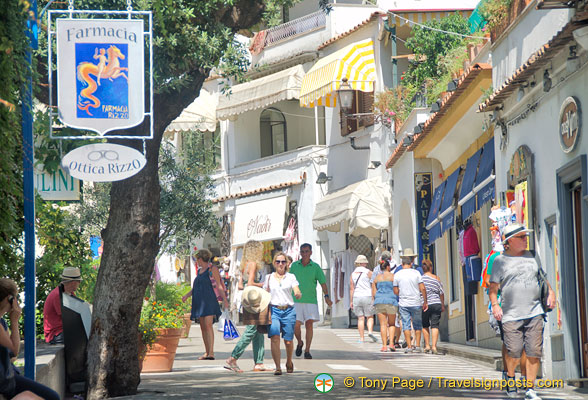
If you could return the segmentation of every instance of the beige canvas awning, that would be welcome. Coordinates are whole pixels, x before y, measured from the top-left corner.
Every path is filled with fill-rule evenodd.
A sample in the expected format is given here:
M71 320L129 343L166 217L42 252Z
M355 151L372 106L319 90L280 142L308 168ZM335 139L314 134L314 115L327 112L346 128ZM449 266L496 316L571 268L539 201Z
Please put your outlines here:
M166 132L177 132L194 130L215 132L217 121L216 118L216 109L218 102L218 94L212 94L205 89L201 89L199 96L166 128Z
M248 82L238 85L232 86L230 95L220 95L219 104L217 110L217 119L222 120L253 110L266 107L280 101L292 99L298 99L300 94L301 83L304 76L304 70L301 64L288 69Z
M388 229L390 204L390 190L384 185L375 180L370 179L354 183L327 195L316 204L313 220L313 228L317 230L326 230L334 232L340 231L343 224L348 224L350 234L358 235L362 234L368 237L379 237L381 229Z

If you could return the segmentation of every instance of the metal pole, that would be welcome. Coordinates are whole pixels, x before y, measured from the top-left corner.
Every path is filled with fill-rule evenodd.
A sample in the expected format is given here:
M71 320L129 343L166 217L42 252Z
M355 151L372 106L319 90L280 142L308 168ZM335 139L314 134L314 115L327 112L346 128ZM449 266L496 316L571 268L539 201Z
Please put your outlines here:
M35 242L35 217L33 163L33 137L32 90L32 56L31 52L37 45L37 0L32 0L31 5L33 16L29 15L26 32L30 42L30 47L26 51L27 76L23 87L22 123L23 145L23 170L25 249L25 318L24 322L25 342L25 377L35 380L36 365L36 291Z

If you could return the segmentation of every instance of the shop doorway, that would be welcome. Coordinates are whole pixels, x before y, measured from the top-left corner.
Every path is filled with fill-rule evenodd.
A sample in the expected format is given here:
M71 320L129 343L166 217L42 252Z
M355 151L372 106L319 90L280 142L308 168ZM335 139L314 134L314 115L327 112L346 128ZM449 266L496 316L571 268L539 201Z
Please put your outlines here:
M581 353L582 377L588 377L588 323L585 290L586 287L584 265L582 222L582 184L581 180L576 180L570 186L571 191L573 228L574 235L573 239L575 263L576 267L576 291L578 302L578 310L579 332Z

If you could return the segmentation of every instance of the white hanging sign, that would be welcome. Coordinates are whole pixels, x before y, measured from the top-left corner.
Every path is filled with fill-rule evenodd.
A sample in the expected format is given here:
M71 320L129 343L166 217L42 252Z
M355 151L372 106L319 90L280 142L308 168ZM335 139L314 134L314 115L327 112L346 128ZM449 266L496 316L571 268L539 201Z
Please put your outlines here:
M125 179L138 173L146 164L146 160L143 154L137 150L130 147L108 143L98 143L80 147L73 150L64 156L61 162L62 168L72 176L81 180L97 182L117 181Z
M144 46L143 21L135 19L57 19L57 47L58 113L60 119L65 125L75 128L92 130L102 135L109 131L129 128L140 124L145 117Z

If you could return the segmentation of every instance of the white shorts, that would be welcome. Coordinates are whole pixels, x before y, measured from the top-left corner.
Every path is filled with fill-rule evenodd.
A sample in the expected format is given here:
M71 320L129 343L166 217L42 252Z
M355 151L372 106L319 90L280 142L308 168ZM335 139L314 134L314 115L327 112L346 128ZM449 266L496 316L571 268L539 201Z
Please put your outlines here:
M318 307L318 304L306 303L295 303L296 319L298 321L305 322L309 320L319 321L320 319Z

